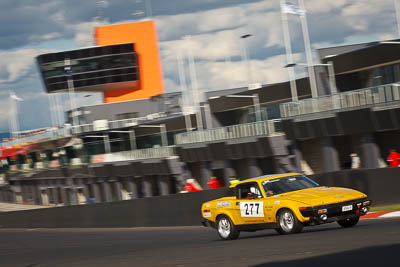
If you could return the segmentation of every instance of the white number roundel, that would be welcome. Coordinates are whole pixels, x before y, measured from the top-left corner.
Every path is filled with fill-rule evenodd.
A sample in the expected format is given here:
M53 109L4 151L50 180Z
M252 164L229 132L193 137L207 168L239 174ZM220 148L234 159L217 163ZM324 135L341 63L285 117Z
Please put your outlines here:
M240 207L241 217L264 217L263 208L263 202L261 201L247 201L243 202L240 202Z

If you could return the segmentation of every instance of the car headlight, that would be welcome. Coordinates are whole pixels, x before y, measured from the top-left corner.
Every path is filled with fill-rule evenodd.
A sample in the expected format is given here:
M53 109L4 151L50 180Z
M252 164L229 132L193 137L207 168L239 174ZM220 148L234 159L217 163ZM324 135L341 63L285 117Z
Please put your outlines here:
M326 214L322 214L321 216L320 214L320 219L323 221L327 221L328 218Z
M327 209L319 209L318 212L318 214L322 214L327 213Z
M368 211L368 207L362 207L361 210L363 213L367 213Z

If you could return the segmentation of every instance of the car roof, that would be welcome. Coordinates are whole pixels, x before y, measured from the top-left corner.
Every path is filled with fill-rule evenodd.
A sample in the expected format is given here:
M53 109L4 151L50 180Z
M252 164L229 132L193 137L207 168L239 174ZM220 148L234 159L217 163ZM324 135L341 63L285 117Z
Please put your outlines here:
M230 186L232 188L244 183L250 182L254 182L273 179L278 178L280 178L295 175L299 175L299 173L287 173L283 174L275 174L265 175L257 177L251 178L246 179L239 182Z

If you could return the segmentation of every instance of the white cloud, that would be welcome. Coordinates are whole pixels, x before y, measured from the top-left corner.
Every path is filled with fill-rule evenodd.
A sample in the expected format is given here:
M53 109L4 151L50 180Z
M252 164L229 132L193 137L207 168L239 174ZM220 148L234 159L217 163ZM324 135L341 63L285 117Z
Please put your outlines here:
M74 31L74 38L75 42L78 47L86 47L95 45L95 41L94 30L96 26L108 24L106 23L108 22L91 21L87 22L70 25L68 27L73 33Z
M198 85L198 88L203 91L211 91L230 88L245 87L249 83L259 82L265 84L283 82L288 80L287 69L282 67L285 65L286 59L284 55L280 55L261 60L252 59L247 62L243 61L196 61L195 66ZM180 90L179 83L179 74L176 68L172 68L168 73L168 78L166 81L166 90L169 91L175 87L176 91ZM187 87L192 89L193 78L192 80L189 71L186 72ZM293 56L296 61L302 56L299 53ZM189 65L186 60L184 63L185 70L189 70ZM251 73L250 77L248 70L250 67Z
M330 12L334 9L341 9L350 2L347 0L324 1L319 0L313 0L305 2L305 8L307 12L308 13L312 14L313 13L326 13Z
M227 56L236 56L240 54L239 34L234 31L222 31L214 34L205 34L194 36L190 38L185 38L182 40L177 40L164 42L160 43L161 53L169 59L173 56L174 58L177 52L183 53L191 50L195 57L199 59L219 59L224 58Z
M398 37L394 35L396 34L390 34L389 33L385 34L379 35L378 39L382 41L385 40L389 40L397 38Z
M37 42L45 41L55 39L62 37L61 33L57 32L51 32L53 33L48 33L40 35L33 35L28 38L30 41Z
M176 84L178 83L173 80L168 78L166 79L164 79L164 87L166 92L173 92L180 91L180 84Z
M395 14L394 9L394 1L386 1L364 0L357 0L350 3L341 10L341 17L346 21L348 26L356 30L365 32L369 32L371 27L388 23L392 23L394 30L394 18Z
M229 8L223 8L194 13L190 13L172 16L161 16L156 18L157 27L159 28L159 36L160 40L170 40L179 37L177 34L181 35L194 34L223 30L229 28L234 28L243 25L245 22L245 16L246 14L244 9L239 7L231 7Z
M65 15L66 14L62 11L58 11L53 14L51 14L49 18L54 22L60 24L62 24L66 22Z
M368 0L364 0L362 1L358 0L356 1L350 2L347 6L342 9L342 15L345 17L359 16L363 16L374 15L388 8L392 8L393 10L394 6L393 1L382 1Z
M14 82L19 79L27 75L31 72L35 62L35 57L38 55L50 52L50 50L44 49L23 49L18 51L8 52L4 51L0 52L0 78L1 76L0 82L8 82L6 83Z

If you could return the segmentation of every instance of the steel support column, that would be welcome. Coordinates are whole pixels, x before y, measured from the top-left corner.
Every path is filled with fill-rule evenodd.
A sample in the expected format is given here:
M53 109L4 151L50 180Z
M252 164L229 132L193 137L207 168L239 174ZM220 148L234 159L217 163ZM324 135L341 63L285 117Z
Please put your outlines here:
M336 148L332 139L332 137L323 137L321 140L321 146L323 158L324 166L324 171L327 172L337 171L340 170L340 163L338 153Z

